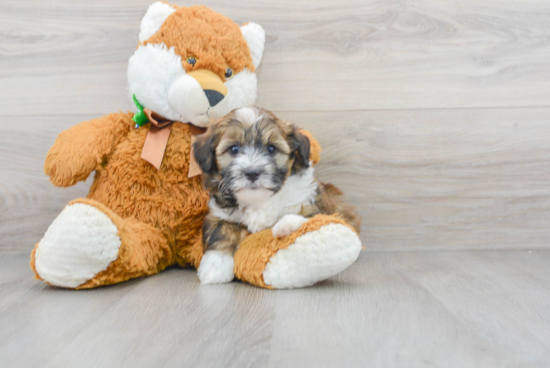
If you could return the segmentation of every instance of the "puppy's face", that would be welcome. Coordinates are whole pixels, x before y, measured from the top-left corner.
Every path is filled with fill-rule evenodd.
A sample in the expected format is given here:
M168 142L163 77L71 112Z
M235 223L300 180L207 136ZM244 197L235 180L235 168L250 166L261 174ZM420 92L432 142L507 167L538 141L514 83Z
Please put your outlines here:
M292 125L279 119L268 111L258 108L241 108L233 111L210 126L207 132L198 138L194 145L195 157L205 176L206 186L217 199L225 201L227 206L252 204L267 198L279 191L288 176L309 167L310 141Z

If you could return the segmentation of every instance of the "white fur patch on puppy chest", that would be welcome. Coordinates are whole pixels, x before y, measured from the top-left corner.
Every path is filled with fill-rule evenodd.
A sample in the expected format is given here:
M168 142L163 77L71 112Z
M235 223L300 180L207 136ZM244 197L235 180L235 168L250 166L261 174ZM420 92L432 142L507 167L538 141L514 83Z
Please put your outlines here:
M292 206L288 206L280 209L278 211L274 210L270 210L269 208L260 210L254 209L246 209L242 218L242 223L246 224L248 229L251 233L255 233L268 228L272 227L282 217L289 214L296 214L300 212L301 208L301 204Z
M245 225L250 232L255 233L270 228L276 224L283 216L291 214L297 215L300 212L302 205L314 202L318 186L314 178L314 170L312 166L299 175L290 176L279 192L272 196L264 200L247 202L246 206L241 204L238 209L234 208L229 209L221 208L217 205L215 199L211 199L209 203L210 213L220 218L220 219ZM248 191L237 197L243 199L246 197L250 200L253 196Z
M308 221L304 216L292 214L288 214L281 218L273 227L272 231L274 237L281 237L289 235L300 228L302 225Z

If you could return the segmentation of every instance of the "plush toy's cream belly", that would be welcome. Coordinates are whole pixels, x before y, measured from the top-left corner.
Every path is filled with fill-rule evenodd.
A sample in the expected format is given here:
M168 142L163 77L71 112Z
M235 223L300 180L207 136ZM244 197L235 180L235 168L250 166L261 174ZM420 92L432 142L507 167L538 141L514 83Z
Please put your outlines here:
M127 136L115 149L107 164L97 171L95 178L88 197L102 202L123 218L132 217L140 221L153 225L168 235L186 227L202 227L202 216L207 212L208 195L203 188L200 175L192 178L188 178L189 159L191 136L188 124L175 123L172 127L160 171L140 157L149 125L134 129Z

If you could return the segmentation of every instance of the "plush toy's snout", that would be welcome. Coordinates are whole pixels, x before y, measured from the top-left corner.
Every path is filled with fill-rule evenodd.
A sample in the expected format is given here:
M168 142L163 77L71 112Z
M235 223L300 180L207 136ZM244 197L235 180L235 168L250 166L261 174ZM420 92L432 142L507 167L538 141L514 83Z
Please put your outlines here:
M201 69L180 76L174 81L169 90L168 95L169 102L173 109L183 114L196 117L195 123L207 122L209 118L208 115L209 109L217 105L228 95L228 89L219 76L209 70Z
M228 93L228 89L219 77L214 73L205 69L194 71L187 74L195 79L203 90L209 102L210 106L214 106L218 104Z

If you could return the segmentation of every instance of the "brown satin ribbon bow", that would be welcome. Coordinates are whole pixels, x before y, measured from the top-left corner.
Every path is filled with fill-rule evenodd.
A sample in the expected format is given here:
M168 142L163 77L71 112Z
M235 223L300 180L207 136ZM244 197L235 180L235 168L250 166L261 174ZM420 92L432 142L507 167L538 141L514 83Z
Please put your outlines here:
M146 107L143 111L146 115L151 123L150 128L145 140L144 146L142 151L141 158L152 164L155 168L160 169L171 130L172 124L181 122L171 121L160 116ZM189 165L188 178L196 176L202 173L200 168L195 159L193 149L193 144L197 136L202 134L207 130L204 128L197 127L189 123L185 123L188 124L192 135L191 140L190 160Z

